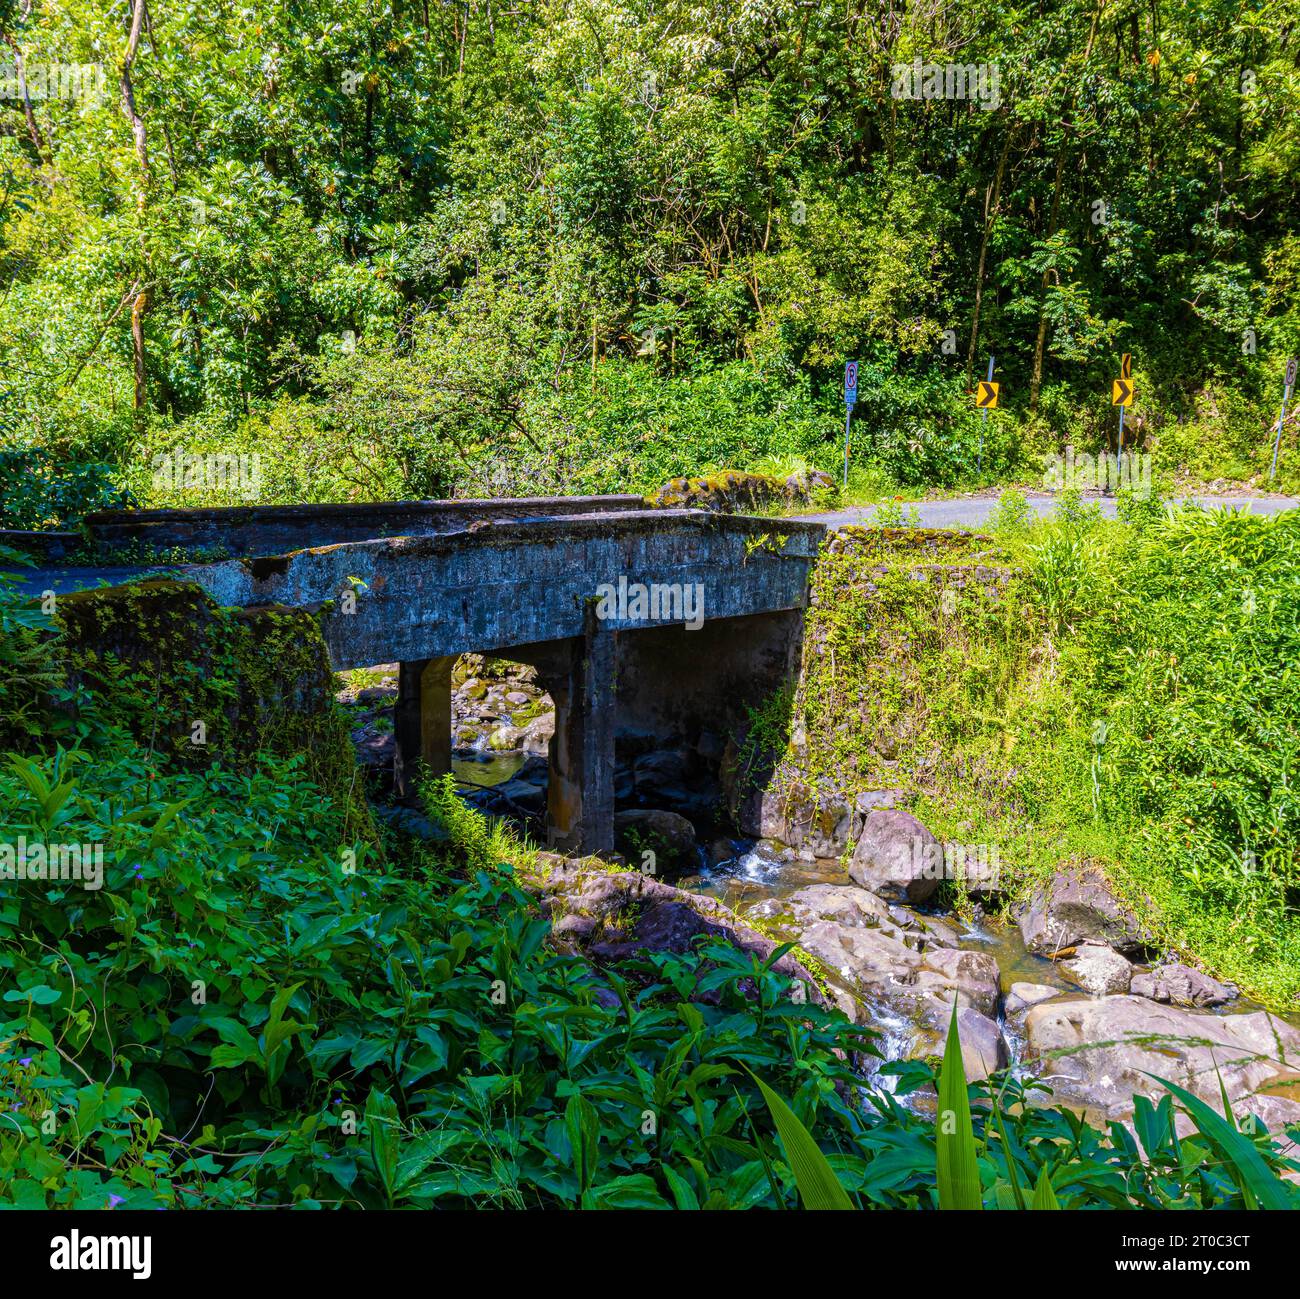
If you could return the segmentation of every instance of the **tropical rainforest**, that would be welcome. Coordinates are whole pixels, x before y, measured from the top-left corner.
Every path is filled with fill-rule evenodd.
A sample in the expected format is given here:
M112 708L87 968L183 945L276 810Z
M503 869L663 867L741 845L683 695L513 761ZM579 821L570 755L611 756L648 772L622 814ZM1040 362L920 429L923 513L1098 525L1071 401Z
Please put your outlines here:
M1295 800L1300 518L1164 509L1174 494L1300 490L1300 442L1286 372L1300 345L1300 0L291 0L0 0L0 845L84 844L101 872L94 886L0 875L0 1204L24 1208L509 1208L1240 1209L1296 1207L1300 803ZM838 922L944 992L943 1017L890 1044L887 1017L860 1014L797 904L675 950L643 943L599 961L558 936L557 863L449 776L423 772L415 807L396 808L353 747L391 745L395 664L335 677L308 616L220 611L171 580L53 593L40 534L81 536L78 564L98 563L84 520L109 509L638 493L727 471L820 483L818 504L879 505L872 525L837 535L818 564L800 680L752 712L710 770L768 764L833 823L920 816L948 841L998 842L1007 860L1001 897L944 884L935 909L834 893ZM1077 1104L1005 1048L1119 1002L1178 1026L1223 1004L1275 1090L1223 1055L1138 1055L1121 1106L1101 1069ZM1109 943L1033 941L988 978L948 980L992 930L1081 862ZM1054 457L1118 449L1113 383L1132 365L1124 449L1149 458L1153 492L1121 494L1113 519L1072 489L1040 520L1025 497ZM477 755L515 744L552 702L516 665L458 664L452 689ZM985 493L988 533L938 541L906 507L912 498ZM917 549L952 546L961 594L913 581ZM783 858L733 857L793 871L860 852L850 839L800 859L788 825ZM642 850L664 845L634 838L597 883L621 897ZM1027 976L1080 961L1073 993ZM610 925L610 943L639 931L639 896ZM845 363L859 365L846 452ZM993 375L999 403L977 410L975 385ZM970 1065L986 1028L1002 1054ZM193 719L212 721L213 742L197 754Z

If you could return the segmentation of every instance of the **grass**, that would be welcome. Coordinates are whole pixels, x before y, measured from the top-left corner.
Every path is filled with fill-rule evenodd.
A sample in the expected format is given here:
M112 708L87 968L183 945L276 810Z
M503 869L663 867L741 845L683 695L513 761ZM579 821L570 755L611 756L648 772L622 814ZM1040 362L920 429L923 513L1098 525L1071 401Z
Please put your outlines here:
M1160 503L1120 500L1121 519L1109 522L1075 496L1062 494L1055 517L1035 521L1015 494L1006 495L993 520L994 554L925 555L907 547L907 536L866 530L848 551L823 556L816 575L802 681L794 699L773 700L752 729L751 744L781 753L794 715L807 733L809 746L783 768L826 789L908 787L920 817L944 841L999 845L1006 889L1015 900L1066 860L1095 859L1163 944L1275 1009L1294 1011L1300 1002L1300 805L1292 789L1300 744L1300 693L1293 678L1300 655L1300 520L1185 510L1167 518ZM1005 574L997 584L980 567Z

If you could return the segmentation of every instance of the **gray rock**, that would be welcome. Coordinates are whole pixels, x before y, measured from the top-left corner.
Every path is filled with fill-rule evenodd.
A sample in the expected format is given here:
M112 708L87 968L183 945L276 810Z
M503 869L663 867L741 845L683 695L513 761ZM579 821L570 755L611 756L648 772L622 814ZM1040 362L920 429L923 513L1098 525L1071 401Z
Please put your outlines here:
M1133 968L1127 960L1111 948L1099 945L1083 944L1077 950L1077 955L1061 963L1061 968L1068 978L1090 993L1097 996L1125 993L1129 991Z
M546 806L546 790L541 786L516 778L496 786L497 793L526 816L539 816Z
M664 859L656 862L657 869L676 864L693 863L695 859L695 832L693 824L685 817L671 811L652 809L635 809L617 812L614 818L615 834L621 840L628 841L631 858L634 862L640 862L640 853L648 848ZM631 843L632 836L637 840L635 844Z
M522 691L518 690L510 690L505 695L505 701L510 704L518 706L524 705L530 702L530 696Z
M1127 955L1138 954L1147 937L1141 924L1131 911L1118 901L1101 871L1092 865L1064 870L1035 894L1020 913L1019 924L1025 945L1032 953L1045 954L1086 942L1101 943Z
M846 927L874 928L901 937L902 929L891 920L889 907L879 898L856 885L814 884L798 890L784 898L769 897L745 913L773 922L781 928L797 932L821 922L829 922Z
M1024 1017L1032 1007L1061 994L1061 989L1048 985L1025 982L1016 982L1011 985L1004 1002L1004 1011L1008 1020L1017 1020Z
M861 835L855 847L850 868L850 876L864 887L884 898L918 905L928 900L938 888L942 875L942 852L937 840L922 823L909 813L895 809L871 811L864 819Z
M1151 970L1135 974L1131 982L1131 993L1160 1002L1186 1007L1205 1007L1221 1005L1238 995L1235 986L1217 981L1201 972L1183 964L1170 964Z
M1280 1121L1300 1123L1300 1103L1279 1095L1255 1095L1294 1077L1300 1066L1300 1031L1265 1012L1233 1015L1217 1015L1161 1005L1139 996L1123 995L1088 999L1055 1000L1032 1007L1025 1020L1027 1048L1038 1061L1034 1071L1055 1090L1057 1100L1070 1099L1102 1111L1108 1119L1130 1114L1135 1091L1157 1099L1164 1091L1149 1075L1165 1078L1189 1090L1221 1112L1219 1076L1237 1113L1254 1112L1272 1128Z
M1008 1058L1006 1043L996 1022L988 1016L968 1007L959 1007L957 1014L958 1030L964 1072L968 1082L980 1081L1006 1065ZM913 1059L942 1058L950 1029L951 1007L936 1006L925 1014L926 1025L920 1029L907 1051L907 1057Z
M988 953L952 948L933 948L925 952L922 968L917 972L914 986L921 991L935 994L940 1001L951 1007L951 992L956 991L962 1004L967 1004L984 1015L995 1015L1000 995L999 970L996 960Z
M545 756L549 750L549 743L555 731L555 714L551 712L537 716L523 729L522 746L526 753Z
M736 812L736 823L741 833L751 837L786 842L787 829L784 800L779 791L770 789L751 792L740 803Z
M796 784L791 787L754 792L744 799L737 810L738 825L743 832L757 837L777 839L793 848L806 851L811 857L834 858L843 853L849 842L853 818L848 802L839 794Z
M864 790L857 793L854 800L854 810L863 817L875 810L889 810L898 807L907 797L905 790L895 788L884 790Z
M517 750L521 745L524 735L523 729L510 726L502 726L493 730L488 738L488 747L495 752L505 752Z

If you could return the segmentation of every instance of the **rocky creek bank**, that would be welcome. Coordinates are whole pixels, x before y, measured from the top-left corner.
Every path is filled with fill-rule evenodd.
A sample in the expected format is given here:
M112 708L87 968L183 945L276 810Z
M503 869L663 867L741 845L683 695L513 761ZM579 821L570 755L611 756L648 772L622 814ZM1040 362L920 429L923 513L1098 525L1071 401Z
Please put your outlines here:
M1159 1097L1153 1074L1179 1084L1218 1107L1220 1076L1237 1113L1255 1113L1272 1130L1300 1123L1300 1028L1243 1001L1236 989L1155 949L1138 916L1120 902L1095 863L1067 864L1007 920L966 919L934 909L942 873L916 867L942 862L944 847L908 810L902 789L859 790L851 797L792 789L738 795L728 779L728 746L707 733L689 748L658 748L652 736L619 736L616 784L618 845L632 872L543 856L544 875L537 888L561 938L599 963L639 950L684 951L700 935L714 935L765 958L782 941L798 945L778 966L861 1025L875 1029L885 1061L941 1056L955 1000L966 1072L972 1081L1008 1067L1050 1085L1053 1100L1083 1109L1098 1121L1128 1117L1135 1092ZM454 769L468 803L541 837L546 799L546 749L554 729L554 712L529 667L464 656L453 673ZM379 776L391 762L396 666L339 698L351 710L357 751ZM879 1062L866 1063L880 1085L891 1085ZM985 884L973 877L971 892L978 899Z

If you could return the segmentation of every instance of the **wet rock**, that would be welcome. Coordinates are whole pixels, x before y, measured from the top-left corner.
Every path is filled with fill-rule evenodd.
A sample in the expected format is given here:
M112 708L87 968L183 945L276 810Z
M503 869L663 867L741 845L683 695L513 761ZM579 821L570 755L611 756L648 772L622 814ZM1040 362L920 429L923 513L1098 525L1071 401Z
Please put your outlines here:
M1008 1063L1006 1043L996 1022L987 1015L969 1007L959 1007L957 1013L958 1029L964 1073L968 1082L983 1080ZM943 1058L951 1023L951 1010L936 1006L925 1014L926 1022L908 1047L907 1057L913 1059Z
M954 947L959 946L960 934L957 926L946 920L939 917L919 915L914 917L915 922L924 932L931 943L937 946Z
M504 697L506 702L513 705L518 706L527 705L530 701L530 696L519 690L512 690L507 692Z
M1191 967L1174 963L1134 975L1131 982L1131 993L1157 1001L1185 1007L1207 1007L1221 1005L1233 999L1238 993L1233 985L1222 983Z
M799 932L823 921L847 927L875 928L901 937L903 931L892 919L889 907L878 897L855 885L816 884L798 890L784 898L768 898L746 913L775 923L782 928Z
M1279 1095L1261 1096L1254 1093L1293 1082L1300 1067L1300 1031L1266 1013L1219 1015L1161 1005L1136 995L1046 1002L1029 1010L1025 1027L1028 1048L1038 1061L1034 1071L1056 1091L1056 1099L1068 1098L1099 1109L1110 1119L1131 1113L1133 1092L1158 1098L1164 1091L1148 1074L1165 1078L1189 1090L1221 1112L1218 1081L1221 1075L1236 1113L1256 1113L1272 1128L1279 1122L1300 1123L1300 1103Z
M1094 866L1086 865L1063 870L1033 896L1021 911L1019 921L1023 942L1032 953L1044 954L1089 941L1106 945L1126 955L1136 955L1144 945L1147 936L1135 915L1117 899L1101 871Z
M1062 990L1049 985L1024 982L1016 982L1011 985L1004 1002L1004 1012L1008 1021L1015 1021L1023 1018L1032 1007L1061 994Z
M519 749L525 734L522 729L511 726L502 726L493 730L488 738L488 747L495 752L507 752Z
M364 688L358 692L355 697L357 703L367 705L389 703L397 697L398 691L396 686L388 686L381 685Z
M545 787L515 778L495 787L499 796L507 801L521 814L528 817L540 817L545 808L547 795Z
M1000 995L1000 973L995 959L987 953L954 948L933 948L925 951L923 967L917 972L915 985L918 990L933 995L940 1001L950 1006L952 999L951 992L955 991L963 1002L983 1014L995 1015Z
M1129 991L1133 968L1129 961L1109 947L1085 943L1079 947L1075 956L1062 962L1060 968L1070 980L1095 996L1125 993Z
M843 925L831 922L818 922L799 931L799 944L856 990L875 993L885 1000L892 1000L886 994L891 992L910 997L910 988L921 965L920 954L901 938L881 929Z
M938 888L942 871L942 852L937 840L922 823L909 813L894 809L872 811L865 817L860 837L855 847L849 870L852 879L883 898L919 905L928 900Z
M719 838L712 841L708 850L708 858L710 865L715 866L734 859L739 855L740 850L736 843L729 839Z
M549 751L550 741L555 732L555 715L553 711L539 715L524 728L521 745L526 753L545 756Z
M639 862L643 851L652 850L660 860L656 864L657 868L695 861L695 832L693 824L685 817L671 811L652 809L634 809L617 812L614 818L615 834L620 843L626 843L631 859Z

